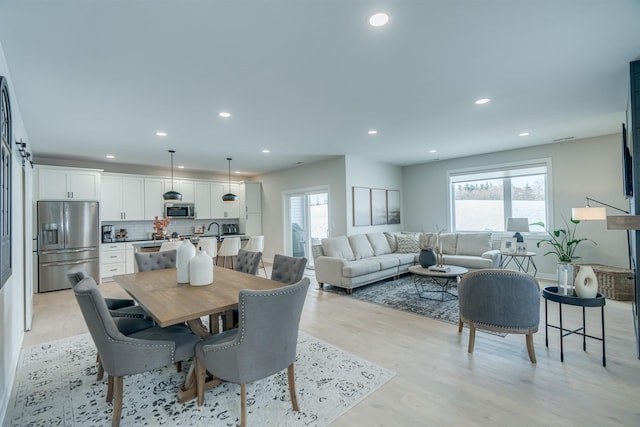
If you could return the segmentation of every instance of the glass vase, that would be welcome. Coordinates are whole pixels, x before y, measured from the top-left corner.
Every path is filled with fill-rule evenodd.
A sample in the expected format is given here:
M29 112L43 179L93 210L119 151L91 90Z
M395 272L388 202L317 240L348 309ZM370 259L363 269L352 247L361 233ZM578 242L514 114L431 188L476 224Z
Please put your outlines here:
M563 263L559 262L557 265L558 293L562 295L566 295L570 296L574 295L574 268L573 264L569 263Z

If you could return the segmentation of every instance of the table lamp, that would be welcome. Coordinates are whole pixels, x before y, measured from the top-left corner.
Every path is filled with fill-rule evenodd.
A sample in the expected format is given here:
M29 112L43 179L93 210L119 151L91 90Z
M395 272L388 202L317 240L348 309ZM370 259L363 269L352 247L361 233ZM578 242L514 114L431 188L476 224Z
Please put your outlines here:
M507 222L506 231L514 231L515 233L512 237L516 238L517 242L524 242L524 239L520 232L529 232L529 225L528 218L507 218Z

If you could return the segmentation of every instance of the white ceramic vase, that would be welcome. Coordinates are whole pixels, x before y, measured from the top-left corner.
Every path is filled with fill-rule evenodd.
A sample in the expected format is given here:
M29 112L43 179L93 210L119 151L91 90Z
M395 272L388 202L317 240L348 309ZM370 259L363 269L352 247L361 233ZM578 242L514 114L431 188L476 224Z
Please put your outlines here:
M187 239L176 249L177 253L176 259L177 273L177 279L178 283L189 283L189 263L191 259L195 256L195 246Z
M598 283L596 275L592 267L590 266L580 266L579 271L575 278L574 286L576 295L582 298L594 298L597 296L598 288Z
M197 254L190 260L189 267L189 277L190 285L195 286L202 286L211 284L213 281L214 268L212 259L201 247Z

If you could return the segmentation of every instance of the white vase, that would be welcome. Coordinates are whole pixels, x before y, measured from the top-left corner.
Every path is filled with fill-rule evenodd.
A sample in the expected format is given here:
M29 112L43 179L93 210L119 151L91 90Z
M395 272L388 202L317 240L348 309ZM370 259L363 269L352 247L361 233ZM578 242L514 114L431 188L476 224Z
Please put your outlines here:
M176 261L177 271L177 279L178 283L189 283L189 263L191 259L195 256L195 246L187 239L176 249L177 253Z
M575 292L578 297L585 298L594 298L597 296L598 288L598 284L597 277L591 266L580 266L579 272L576 276L574 284L575 288Z
M202 286L211 284L213 281L213 276L214 268L212 259L201 247L197 254L190 260L189 267L189 275L190 285L195 286Z

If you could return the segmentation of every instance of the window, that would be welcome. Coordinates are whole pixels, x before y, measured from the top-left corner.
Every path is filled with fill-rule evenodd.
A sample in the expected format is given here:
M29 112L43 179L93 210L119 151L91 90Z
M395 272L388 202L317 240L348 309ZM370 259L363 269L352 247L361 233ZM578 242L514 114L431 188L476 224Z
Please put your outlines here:
M4 77L0 75L0 289L2 288L11 275L11 169L11 113L9 96L7 83Z
M502 165L479 170L449 171L451 227L455 231L485 231L498 232L505 231L506 220L511 217L528 218L529 224L541 221L547 224L548 200L549 202L548 173L550 169L550 159L521 164ZM540 232L545 231L539 226L531 226L530 232Z

